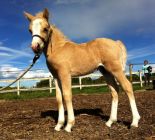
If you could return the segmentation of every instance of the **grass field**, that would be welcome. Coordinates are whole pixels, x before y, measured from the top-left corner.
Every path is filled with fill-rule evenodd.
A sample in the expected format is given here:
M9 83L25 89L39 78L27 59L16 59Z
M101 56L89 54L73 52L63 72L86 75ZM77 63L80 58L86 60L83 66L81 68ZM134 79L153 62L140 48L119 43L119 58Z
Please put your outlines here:
M52 93L49 93L49 90L45 91L28 91L24 92L24 91L20 93L20 96L18 96L16 92L14 93L4 93L0 94L0 99L3 100L3 99L5 100L20 99L31 99L38 98L47 97L51 97L55 96L55 90L52 91ZM92 94L96 93L101 94L110 92L107 86L103 86L105 87L85 87L80 90L81 89L77 88L72 89L72 91L74 95L77 94ZM134 91L139 90L141 90L145 88L141 88L139 84L135 84L137 85L133 85L133 87ZM122 90L120 87L120 92L122 92Z

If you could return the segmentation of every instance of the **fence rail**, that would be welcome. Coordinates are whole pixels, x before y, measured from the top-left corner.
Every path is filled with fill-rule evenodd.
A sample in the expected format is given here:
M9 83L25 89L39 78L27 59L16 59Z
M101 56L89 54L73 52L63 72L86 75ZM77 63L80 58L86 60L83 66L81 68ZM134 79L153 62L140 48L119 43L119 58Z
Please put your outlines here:
M53 84L52 84L54 80L53 77L49 76L51 77L41 78L23 78L17 81L17 83L15 89L6 90L0 91L0 93L6 93L13 92L17 92L17 95L20 95L20 92L23 91L30 91L45 90L49 90L50 93L52 93L52 90L55 89L55 85L54 87ZM101 74L97 74L93 73L94 74L91 74L83 76L77 77L72 77L74 78L78 78L79 80L79 84L77 85L72 85L72 88L78 88L82 89L84 87L89 87L102 86L106 86L106 84L105 83L95 84L83 84L82 80L85 78L91 77L92 78L99 77L103 76ZM40 87L42 88L37 87L29 88L25 88L21 87L21 82L26 81L39 81L42 80L49 80L49 86L47 87ZM142 72L140 71L138 72L132 72L132 74L135 74L139 75L139 81L135 82L131 82L134 83L132 84L139 83L142 88L143 84L142 77ZM6 85L11 82L15 80L13 79L6 79L8 80L3 79L5 80L0 80L0 83L7 83ZM130 73L126 73L126 75L130 75Z

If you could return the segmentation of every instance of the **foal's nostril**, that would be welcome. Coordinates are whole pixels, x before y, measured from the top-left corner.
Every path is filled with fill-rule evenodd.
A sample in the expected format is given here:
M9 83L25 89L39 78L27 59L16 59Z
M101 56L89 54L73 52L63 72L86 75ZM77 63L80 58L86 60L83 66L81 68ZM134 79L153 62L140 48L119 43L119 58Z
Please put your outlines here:
M37 44L32 44L32 46L31 46L33 51L36 53L38 53L40 51L40 47L39 43L35 43Z
M37 43L36 48L38 51L40 48L40 47L39 43Z

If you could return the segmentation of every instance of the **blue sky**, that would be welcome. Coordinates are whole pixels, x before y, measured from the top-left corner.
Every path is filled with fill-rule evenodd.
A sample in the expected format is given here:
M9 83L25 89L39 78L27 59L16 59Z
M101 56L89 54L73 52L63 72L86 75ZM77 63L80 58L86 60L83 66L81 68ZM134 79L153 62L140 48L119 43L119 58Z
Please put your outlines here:
M128 63L143 63L143 59L148 59L151 63L155 63L155 7L155 0L88 0L24 0L1 0L0 3L0 65L0 71L7 70L12 70L19 71L29 65L34 55L29 46L31 42L31 36L28 31L28 27L29 23L23 14L24 10L33 14L43 10L44 8L48 8L50 13L50 23L54 24L69 38L74 41L78 43L85 42L98 37L102 37L111 38L115 40L121 40L126 45L128 52ZM43 55L33 69L47 69L45 59ZM3 76L7 73L0 73L0 76Z

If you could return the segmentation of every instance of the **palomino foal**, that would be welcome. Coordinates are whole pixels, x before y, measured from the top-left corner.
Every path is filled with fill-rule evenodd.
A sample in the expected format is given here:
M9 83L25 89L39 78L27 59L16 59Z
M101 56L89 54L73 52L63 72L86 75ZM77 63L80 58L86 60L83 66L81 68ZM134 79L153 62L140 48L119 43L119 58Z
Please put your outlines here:
M71 130L75 122L75 120L72 102L71 79L72 76L78 76L88 74L92 72L96 69L99 69L104 76L108 86L111 90L112 98L111 114L109 119L106 123L110 128L113 122L117 121L118 93L117 95L118 90L118 86L116 80L118 81L128 96L131 107L133 118L131 126L138 127L138 123L140 118L136 105L134 96L132 86L126 77L123 71L125 66L127 56L125 47L121 41L115 41L110 39L102 38L98 38L86 43L78 44L71 41L64 36L63 33L54 26L49 24L48 20L49 14L47 9L43 10L45 11L39 13L34 16L30 14L25 12L25 15L30 22L29 30L32 35L32 44L31 46L34 53L39 53L43 52L46 58L46 62L49 69L55 79L56 91L56 97L58 104L58 111L59 113L58 118L58 122L54 130L60 131L63 126L65 121L64 113L63 98L66 104L68 115L68 120L65 129L67 132L71 132Z

